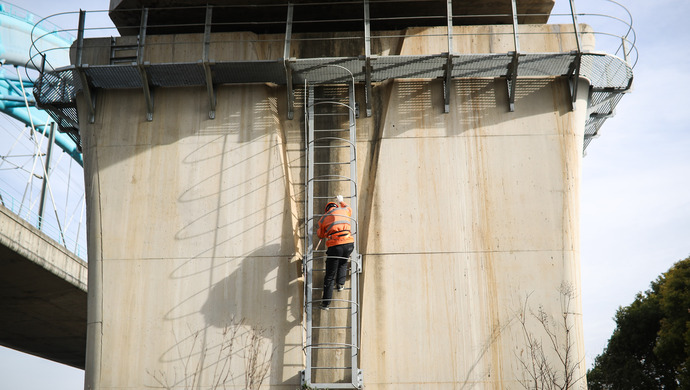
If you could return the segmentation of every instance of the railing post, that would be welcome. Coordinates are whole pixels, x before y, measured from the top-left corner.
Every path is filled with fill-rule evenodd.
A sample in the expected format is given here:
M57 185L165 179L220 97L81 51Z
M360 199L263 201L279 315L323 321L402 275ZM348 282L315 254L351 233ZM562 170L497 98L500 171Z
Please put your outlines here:
M86 11L80 9L79 14L79 22L77 43L76 62L76 69L82 85L82 89L87 105L90 123L94 123L95 119L95 105L94 96L89 85L87 77L84 68L89 65L83 64L83 48L85 24Z
M147 121L153 121L153 99L150 87L148 81L148 76L145 67L146 63L144 61L145 47L148 13L148 8L143 8L141 16L139 36L137 52L137 66L140 73L145 100L147 111Z
M84 39L85 15L85 11L80 9L79 13L78 30L77 44L76 61L76 66L79 67L82 65L83 41Z
M365 80L365 100L366 116L369 117L372 115L372 101L371 60L371 43L370 20L370 15L369 0L363 0L364 24L365 62L364 68Z
M520 52L519 39L518 22L518 18L516 4L516 0L511 0L512 16L513 31L514 43L515 52L518 53Z
M569 0L576 43L576 49L575 58L572 64L569 73L569 79L571 98L571 108L574 110L576 106L578 85L579 81L580 70L582 54L579 29L575 7L574 0Z
M628 52L626 42L626 37L621 37L621 42L622 40L621 46L623 50L623 54L625 62L629 64Z
M292 73L291 64L289 58L290 52L293 16L293 3L289 1L287 5L286 28L284 46L283 61L286 74L287 104L287 119L292 120L294 116L294 95Z
M579 52L581 52L581 48L580 35L578 23L577 16L575 8L574 0L569 1L570 5L571 13L573 24L577 50Z
M210 50L210 40L212 20L212 15L213 5L206 5L206 14L204 30L204 34L203 53L202 52L203 59L202 64L204 69L207 91L209 99L209 119L215 119L216 99L216 92L214 88L212 74L210 66L209 54Z
M452 6L452 0L447 0L446 8L447 28L447 44L448 46L447 59L445 67L445 75L443 83L444 95L444 113L450 113L450 91L452 83L453 53L453 24L452 19L453 15Z
M36 104L35 102L37 108L43 108L42 101L41 97L42 97L41 93L43 86L44 81L45 83L44 77L46 58L46 54L42 53L41 56L41 64L39 72L39 82L35 86L36 93L35 94L36 100ZM4 64L4 59L3 62Z

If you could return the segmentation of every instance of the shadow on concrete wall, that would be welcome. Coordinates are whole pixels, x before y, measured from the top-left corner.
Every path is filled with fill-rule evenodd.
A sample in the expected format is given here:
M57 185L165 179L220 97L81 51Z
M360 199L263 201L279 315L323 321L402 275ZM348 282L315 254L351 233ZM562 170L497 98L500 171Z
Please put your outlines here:
M256 388L265 381L275 384L299 385L299 371L303 368L301 358L293 362L285 362L285 356L296 350L301 351L301 340L299 336L289 339L288 335L301 324L301 284L297 280L297 267L290 262L293 247L285 248L279 244L269 244L237 257L225 257L217 253L210 259L205 251L208 268L197 268L191 264L201 258L191 259L175 270L175 279L199 280L201 274L210 274L231 270L229 275L205 287L201 286L195 293L181 300L166 314L166 319L178 322L172 326L175 343L163 353L161 360L172 363L175 373L150 372L151 385L169 386L173 385L191 389L200 384L205 388L220 389L227 385L239 385L249 389ZM204 326L190 325L197 313L202 315ZM283 230L293 231L287 217L283 224ZM207 296L197 312L193 312L196 302L201 302L202 296ZM239 241L243 238L239 235L233 239Z
M249 329L253 334L246 339L242 350L237 351L237 356L245 360L246 371L244 375L251 375L256 370L260 370L270 361L270 383L275 384L283 383L284 369L292 367L293 371L284 384L298 384L301 361L296 365L284 361L288 350L301 349L302 344L292 345L287 336L293 328L301 324L301 300L294 296L301 291L291 276L289 259L280 245L274 244L259 248L238 260L240 265L228 276L211 287L206 301L200 311L208 327L223 330L239 325ZM208 364L223 364L222 359L217 361L208 361ZM265 348L271 348L270 352Z
M152 207L141 206L143 212L130 218L138 225L145 220L148 226L137 239L142 242L144 257L157 258L164 273L151 275L151 284L177 296L161 296L160 302L173 302L169 307L156 306L145 309L160 322L143 324L139 332L158 358L152 365L168 371L149 371L147 379L153 387L210 388L232 379L226 354L243 359L256 359L259 377L264 367L262 359L270 356L270 383L299 384L300 358L294 368L284 361L286 355L301 357L300 325L302 288L298 278L299 266L290 262L294 252L290 197L284 190L288 185L280 157L277 127L282 125L277 106L285 95L284 87L252 85L219 87L216 120L208 120L208 101L203 88L174 88L158 90L156 97L156 111L152 122L146 122L141 95L126 91L105 91L99 100L98 123L86 127L91 171L86 173L95 196L106 198L105 191L136 194L149 201ZM94 170L104 171L117 164L123 175L110 175L102 190L94 185ZM171 258L161 259L148 241L169 245L160 252L170 253ZM116 213L131 213L131 209L114 203L105 206L114 208ZM259 355L237 349L242 345L255 345ZM154 173L159 178L176 178L183 188L176 187L175 180L149 180ZM237 377L250 388L258 383ZM167 213L166 218L149 218L159 212ZM288 334L300 345L288 345ZM154 297L166 291L146 291Z
M171 321L174 343L161 356L161 361L168 363L168 372L148 372L151 386L181 386L185 388L224 388L229 385L257 389L263 382L299 386L299 372L302 368L300 331L294 329L301 324L302 306L302 285L297 281L299 266L290 262L294 252L290 197L283 191L287 185L282 164L272 149L281 147L276 137L252 149L247 139L239 140L229 134L210 141L223 143L215 155L209 155L203 144L183 159L184 163L203 167L216 166L215 170L185 169L202 172L178 198L178 202L187 206L197 214L187 215L187 222L175 234L176 245L197 249L197 253L173 270L170 277L180 283L194 283L166 314L164 320ZM260 245L243 253L243 248L251 248L256 242ZM294 362L285 361L286 356L295 356ZM203 317L203 325L199 324L198 313Z
M198 327L180 322L172 327L175 343L162 354L161 360L170 363L171 371L148 372L150 385L188 389L204 388L213 389L223 389L227 386L237 386L248 389L258 389L264 381L276 385L299 385L299 371L303 368L300 359L292 363L284 361L291 350L301 350L301 338L297 337L291 345L287 335L301 323L301 300L294 298L301 290L284 249L278 243L261 247L239 258L228 259L219 258L216 265L218 271L234 266L233 271L226 277L193 295L207 294L205 301L198 311L203 317L204 326ZM180 321L185 317L192 317L197 313L182 313L172 319ZM194 296L182 301L176 310L196 300Z

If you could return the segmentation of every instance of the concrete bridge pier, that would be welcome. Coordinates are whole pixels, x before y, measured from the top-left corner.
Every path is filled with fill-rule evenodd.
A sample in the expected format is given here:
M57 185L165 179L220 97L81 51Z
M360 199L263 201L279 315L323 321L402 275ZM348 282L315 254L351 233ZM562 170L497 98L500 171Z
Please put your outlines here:
M585 372L579 291L579 187L588 91L587 79L580 79L576 110L571 110L568 80L561 78L519 79L514 112L510 112L505 78L456 79L451 83L450 112L445 115L441 80L387 80L374 87L373 117L360 116L357 123L360 243L364 264L361 287L361 364L367 389L406 388L516 388L529 379L537 340L552 363L566 352L570 363L552 368L559 373L572 370L579 379ZM89 123L82 96L79 101L88 205L89 247L89 319L86 373L86 389L161 388L171 389L224 388L297 389L303 367L303 288L301 275L304 157L302 107L298 100L293 121L288 119L284 85L217 85L216 119L209 119L205 87L155 88L153 121L147 121L146 101L140 89L99 89L93 123ZM169 44L153 45L146 57L152 62L165 62L178 37L163 37ZM243 50L231 51L255 59L279 51L249 42ZM413 36L402 39L399 55L430 47ZM549 336L558 338L554 348L546 341ZM185 52L174 51L178 60Z

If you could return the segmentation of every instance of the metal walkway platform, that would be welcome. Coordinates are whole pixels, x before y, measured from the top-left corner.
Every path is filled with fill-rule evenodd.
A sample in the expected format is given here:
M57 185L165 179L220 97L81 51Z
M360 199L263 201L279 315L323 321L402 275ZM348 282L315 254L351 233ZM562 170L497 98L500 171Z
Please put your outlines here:
M364 68L366 60L358 58L321 58L317 59L294 59L287 61L246 61L209 64L214 84L274 83L285 86L290 78L295 85L300 85L307 79L314 82L339 84L343 82L342 76L325 65L339 65L351 71L357 83L364 83L366 79ZM604 120L611 115L622 95L630 89L632 81L632 70L630 66L616 57L607 54L591 53L582 53L581 58L580 76L590 80L592 94L585 132L585 144L592 137L596 135ZM198 63L169 63L165 64L149 64L144 67L145 77L136 65L112 65L90 66L81 68L91 86L95 88L144 88L146 79L150 88L159 87L205 86L205 69ZM72 66L57 71L43 74L40 79L37 97L40 106L49 111L58 122L62 130L72 133L78 132L78 120L76 112L76 95L82 88L77 68ZM390 79L444 79L447 56L396 56L371 58L371 82L380 82ZM460 54L452 56L451 79L488 78L506 78L513 58L510 54ZM518 77L568 77L573 63L577 57L577 53L545 53L520 56Z

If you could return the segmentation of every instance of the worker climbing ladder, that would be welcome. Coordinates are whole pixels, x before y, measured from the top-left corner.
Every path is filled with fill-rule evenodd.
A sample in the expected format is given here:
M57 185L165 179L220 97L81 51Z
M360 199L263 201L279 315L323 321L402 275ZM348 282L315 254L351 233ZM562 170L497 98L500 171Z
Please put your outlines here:
M303 263L305 282L304 316L305 320L305 369L302 373L302 385L312 388L362 388L362 375L359 366L359 275L361 271L361 257L358 250L356 141L354 81L348 73L348 83L335 85L305 82L305 139L307 164L305 186L305 256ZM335 291L328 311L321 310L326 254L325 242L317 241L316 233L317 223L323 215L326 203L334 200L336 194L341 194L352 209L351 232L355 239L354 249L350 257L349 270L349 282L342 291Z

